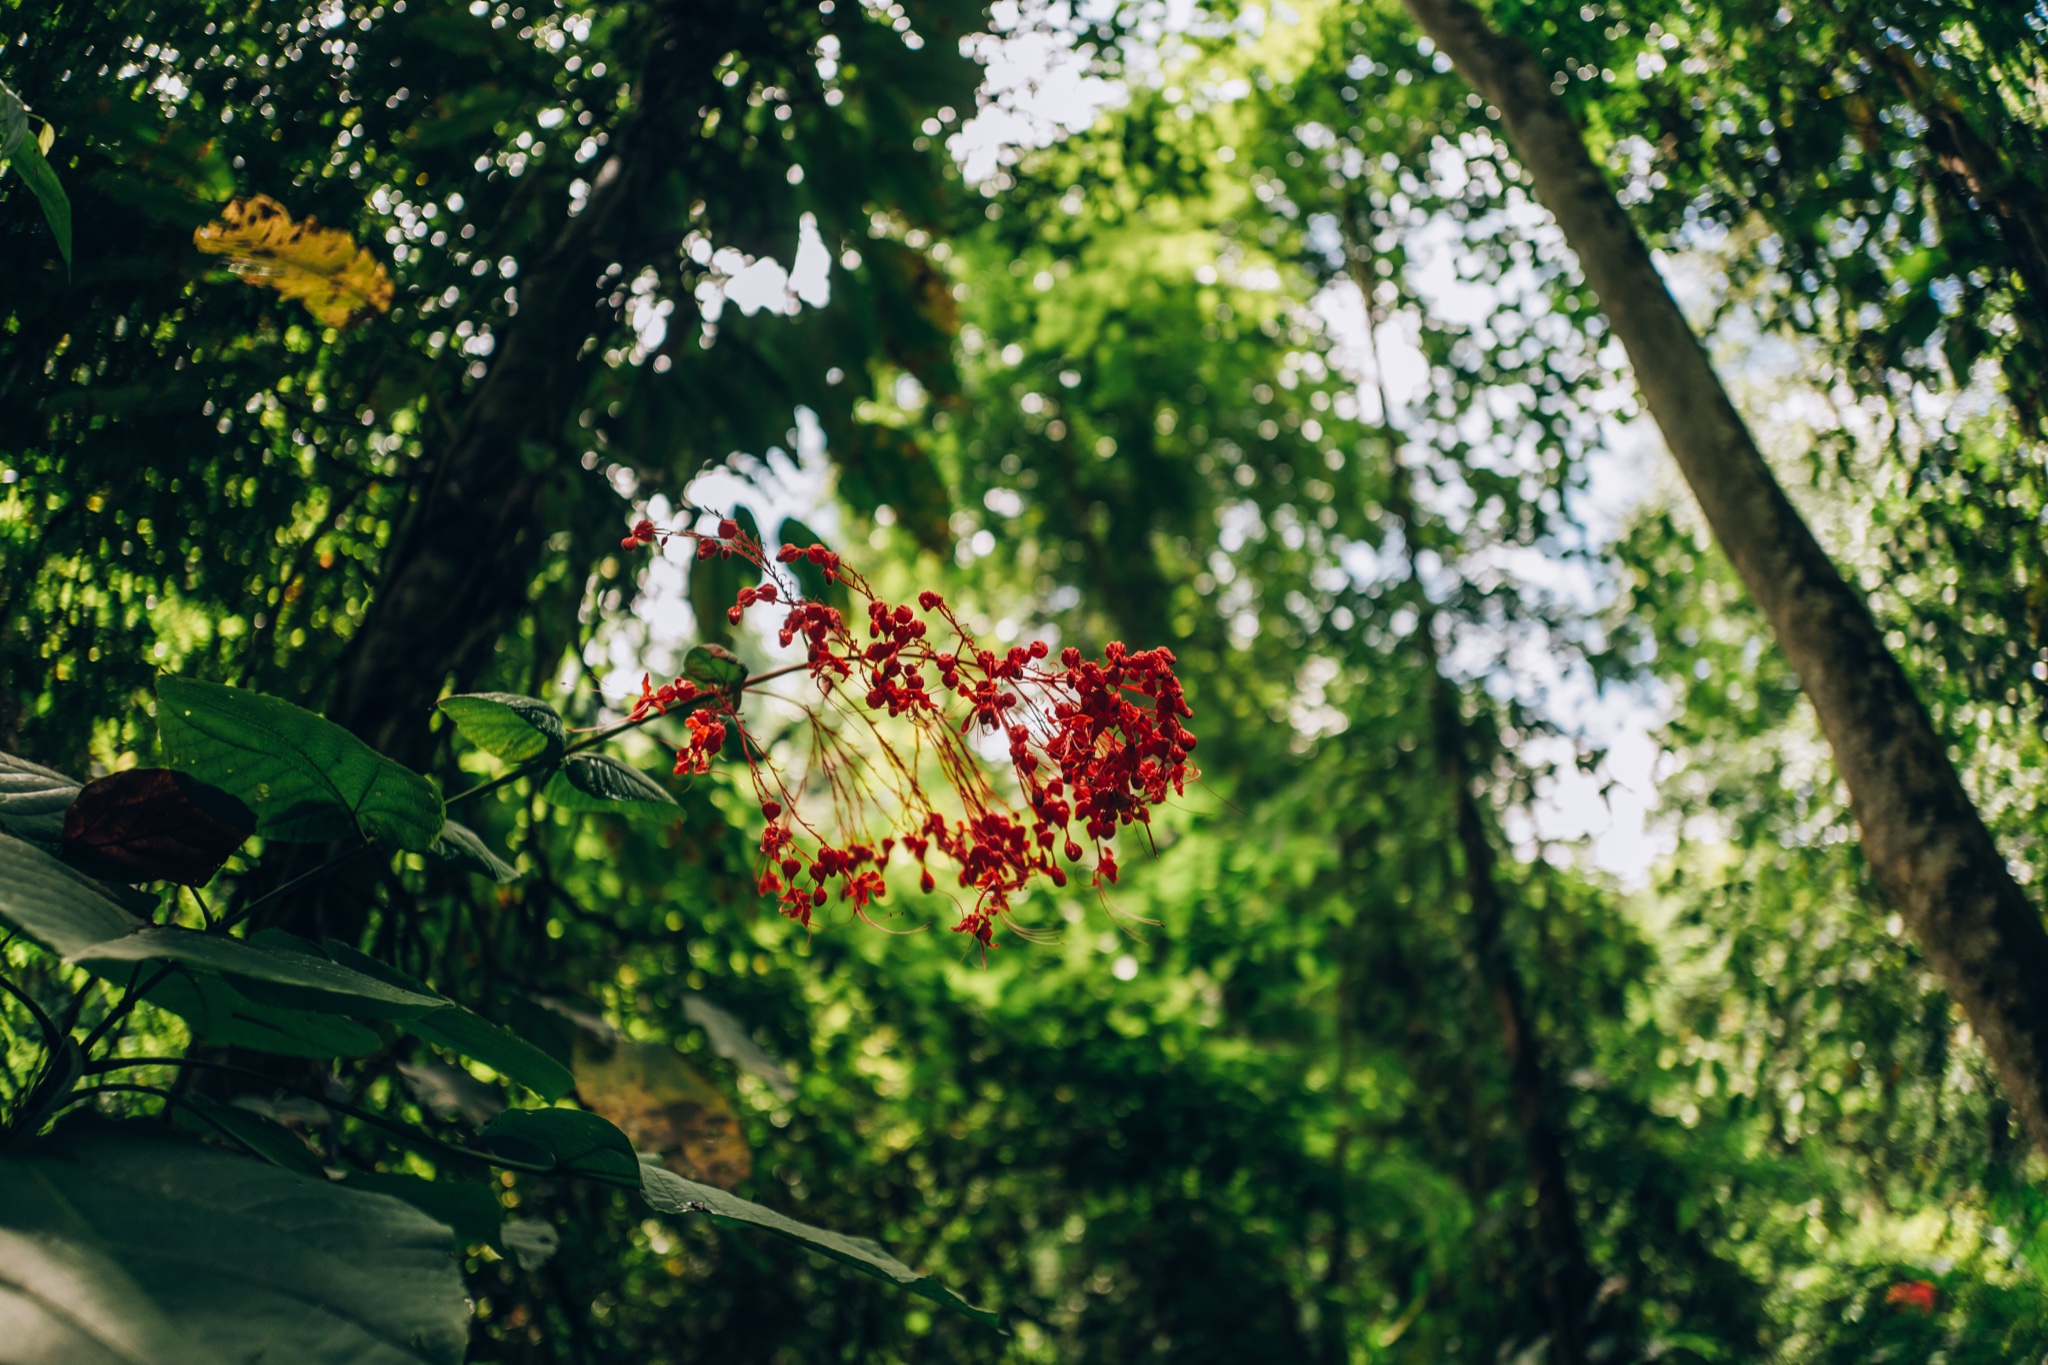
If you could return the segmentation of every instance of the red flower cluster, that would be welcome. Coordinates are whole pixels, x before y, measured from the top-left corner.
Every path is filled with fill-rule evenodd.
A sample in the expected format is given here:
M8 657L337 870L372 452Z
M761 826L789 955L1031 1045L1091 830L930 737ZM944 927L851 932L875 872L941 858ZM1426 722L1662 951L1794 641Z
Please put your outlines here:
M1894 1284L1888 1289L1885 1300L1888 1305L1897 1306L1930 1315L1935 1312L1937 1304L1937 1289L1930 1281L1914 1280Z
M927 859L935 852L956 866L953 879L967 897L955 930L991 947L995 928L1036 877L1064 887L1067 864L1081 863L1093 848L1093 884L1116 881L1118 869L1109 842L1123 825L1149 825L1152 807L1183 791L1196 738L1182 723L1191 716L1168 649L1133 651L1112 642L1099 662L1066 648L1054 667L1042 641L997 652L981 648L937 592L921 592L915 607L887 603L824 546L782 545L772 561L729 520L712 536L698 535L697 558L738 555L756 564L771 581L741 590L728 614L734 624L759 603L783 607L777 638L786 647L801 641L820 706L810 714L838 827L856 832L833 838L802 815L782 776L747 734L731 697L679 682L657 689L645 678L634 717L692 703L689 742L678 752L677 773L702 773L736 726L764 816L758 886L789 917L808 926L836 883L839 899L861 915L887 894L884 872L898 846L920 869L920 887L929 894L939 885ZM806 599L777 570L802 559L865 603L865 641L856 638L841 610ZM906 723L957 799L958 814L941 812L883 725ZM970 743L976 732L1004 740L1025 807L1017 810L997 796ZM884 817L894 832L873 842L859 835L871 810L866 788L878 778L895 793ZM830 709L867 727L879 749L855 750L820 712ZM671 534L642 521L626 543L656 544Z

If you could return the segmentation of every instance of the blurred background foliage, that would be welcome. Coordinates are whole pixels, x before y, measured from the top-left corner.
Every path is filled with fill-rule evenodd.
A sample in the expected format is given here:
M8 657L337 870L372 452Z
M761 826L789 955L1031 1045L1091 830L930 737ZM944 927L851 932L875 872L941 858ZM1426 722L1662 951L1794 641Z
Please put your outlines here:
M979 7L961 0L564 4L556 0L70 3L0 6L0 74L58 134L51 157L76 210L69 274L26 190L0 181L0 748L82 774L149 762L148 687L158 669L250 685L334 714L450 781L457 761L428 709L448 687L541 693L589 724L698 632L688 606L731 595L668 561L640 571L614 546L634 516L746 502L773 544L801 516L893 593L940 587L993 636L1172 646L1195 704L1205 779L1107 900L1073 892L980 962L941 932L797 931L753 896L745 802L715 776L686 793L683 820L573 822L518 784L472 820L523 874L502 889L445 867L346 893L385 958L508 1020L545 998L681 1052L731 1101L752 1166L741 1191L816 1223L869 1233L1008 1318L1007 1340L748 1235L646 1223L607 1191L523 1178L502 1199L559 1227L563 1250L537 1269L481 1251L468 1262L479 1361L1541 1361L1550 1276L1591 1275L1595 1359L2011 1362L2048 1352L2039 1174L1970 1037L1867 882L1824 745L1758 618L1646 442L1603 321L1482 106L1385 0L1257 8ZM2040 886L2048 609L2042 543L2048 223L2038 5L1496 0L1493 17L1544 55L1824 542L1866 589L2025 884ZM330 328L191 245L231 198L264 193L371 248L397 286L390 313ZM970 179L948 150L990 96L974 59L1035 40L1116 90L1089 126L1016 141ZM1589 705L1655 731L1655 861L1617 876L1540 811L1615 775ZM1577 1267L1562 1269L1535 1195L1550 1140L1569 1188ZM433 1122L381 1054L344 1066L338 1082ZM707 1028L703 1000L731 1014L794 1084ZM906 897L905 924L943 924L943 908ZM1891 1291L1931 1283L1931 1312Z

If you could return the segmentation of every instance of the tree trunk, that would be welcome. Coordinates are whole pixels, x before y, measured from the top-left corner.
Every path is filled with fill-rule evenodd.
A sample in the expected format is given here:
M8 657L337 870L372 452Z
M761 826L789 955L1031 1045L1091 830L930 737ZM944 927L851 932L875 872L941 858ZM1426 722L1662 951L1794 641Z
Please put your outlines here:
M1861 596L1847 585L1779 486L1720 382L1545 71L1521 42L1494 31L1468 0L1404 0L1417 22L1499 114L1520 160L1563 232L1628 355L1643 395L1719 543L1758 603L1809 698L1831 746L1879 886L1905 919L1984 1044L2037 1146L2048 1149L2048 927L2014 880L1962 785L1939 736Z
M1582 1365L1587 1360L1589 1316L1598 1282L1586 1250L1569 1181L1564 1138L1553 1112L1553 1087L1521 973L1512 958L1505 930L1505 907L1494 871L1494 852L1467 755L1467 735L1456 694L1437 663L1432 685L1431 710L1439 767L1451 797L1471 919L1470 942L1480 980L1497 1013L1508 1064L1510 1094L1535 1193L1535 1240L1552 1327L1550 1365Z
M385 754L418 768L430 758L428 712L450 678L473 677L524 606L547 539L575 520L563 482L573 471L566 437L587 394L596 359L585 351L585 339L614 324L606 299L618 282L603 275L615 263L632 269L681 235L685 224L649 219L661 199L654 185L675 163L679 115L712 79L712 63L731 46L707 30L715 23L691 4L669 4L650 23L645 71L580 212L564 221L548 249L523 265L519 312L499 332L499 350L435 459L432 481L401 532L383 584L342 665L329 714Z

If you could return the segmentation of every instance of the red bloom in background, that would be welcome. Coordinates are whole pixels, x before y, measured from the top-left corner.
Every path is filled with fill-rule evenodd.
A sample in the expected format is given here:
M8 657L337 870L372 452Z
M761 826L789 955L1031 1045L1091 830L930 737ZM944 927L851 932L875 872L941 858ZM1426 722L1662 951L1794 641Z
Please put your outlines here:
M1931 1316L1936 1310L1938 1290L1930 1281L1914 1280L1894 1284L1888 1289L1885 1300L1886 1304L1897 1306Z
M1184 791L1196 738L1182 723L1192 716L1167 649L1134 651L1112 642L1098 661L1066 648L1055 665L1043 641L996 651L982 648L937 592L920 592L915 606L884 601L825 547L785 544L772 556L728 519L715 536L637 526L628 543L654 544L675 533L698 539L697 559L743 557L771 581L740 590L727 615L736 623L756 605L780 610L778 641L805 648L804 673L816 693L805 705L812 741L812 771L798 791L824 792L833 814L812 816L743 724L731 696L699 690L683 679L657 689L645 678L634 719L690 703L690 741L677 752L677 773L706 772L731 728L736 730L765 819L757 878L760 894L777 898L783 914L806 925L833 892L860 917L887 893L884 870L898 847L920 867L920 887L930 893L941 883L928 864L934 854L951 863L963 910L954 928L987 948L1017 898L1037 879L1065 887L1070 865L1093 856L1093 885L1117 880L1111 840L1125 825L1149 826L1153 807ZM847 589L867 627L862 640L841 610L806 598L780 567L802 560ZM976 752L979 742L1007 753L1023 803L1019 808L997 794ZM929 763L949 788L945 809L921 785ZM868 743L850 743L846 729L865 729ZM907 758L900 742L906 724L914 742ZM877 841L869 833L878 820L889 828Z

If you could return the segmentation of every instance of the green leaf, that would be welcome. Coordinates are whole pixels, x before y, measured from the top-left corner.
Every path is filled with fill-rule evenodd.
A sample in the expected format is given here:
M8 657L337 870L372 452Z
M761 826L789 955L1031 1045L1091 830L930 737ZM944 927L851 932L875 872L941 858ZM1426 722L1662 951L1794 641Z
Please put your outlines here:
M747 670L743 662L729 650L714 644L701 644L690 649L686 654L683 666L683 675L702 686L722 692L735 692L746 682Z
M443 699L438 705L472 744L511 763L523 763L544 756L558 760L567 741L561 717L550 705L537 699L509 693L460 694Z
M72 262L72 214L68 199L45 155L45 149L36 138L28 135L26 109L19 97L4 84L0 84L0 163L10 163L37 199L68 271Z
M630 1186L641 1184L641 1165L626 1134L605 1119L586 1111L564 1108L507 1110L479 1133L483 1145L496 1154L523 1162L550 1164L559 1172Z
M319 842L352 832L414 851L427 850L440 835L444 817L440 796L424 778L381 755L343 728L283 700L250 691L166 676L157 681L159 728L167 760L240 798L258 813L258 834L282 840Z
M296 1134L275 1120L236 1106L221 1104L203 1095L185 1096L174 1109L175 1122L190 1130L227 1137L273 1165L311 1177L325 1179L321 1161Z
M7 1322L9 1342L33 1347L33 1354L8 1356L14 1362L62 1361L69 1365L218 1365L219 1357L204 1349L173 1322L112 1255L88 1234L65 1237L54 1231L23 1231L11 1226L8 1211L0 1210L0 1321ZM13 1176L15 1164L0 1160L0 1175Z
M386 1041L375 1030L342 1015L289 1008L252 1000L220 977L179 967L164 976L143 997L148 1003L183 1018L197 1042L213 1046L231 1046L278 1055L311 1058L356 1057L377 1051ZM154 967L144 964L128 969L146 980L156 971Z
M82 784L10 754L0 753L0 827L22 838L54 843L61 837L64 813L82 789Z
M802 557L784 567L795 579L799 589L806 600L834 606L845 611L849 602L849 595L845 584L836 579L828 578L823 568ZM814 544L825 544L824 539L798 519L792 517L783 519L779 527L777 544L769 549L771 557L781 544L793 544L803 550Z
M742 1021L702 995L686 992L682 999L684 1015L704 1030L717 1053L764 1082L780 1097L786 1100L794 1098L797 1088L782 1064L755 1041Z
M549 801L567 810L586 812L618 812L623 810L672 816L678 812L678 803L664 788L640 771L608 756L595 754L572 755L548 785L544 793Z
M693 559L689 565L687 593L697 623L699 639L709 642L724 642L731 638L732 629L727 612L735 605L739 590L759 584L762 576L759 566L735 553L729 557L717 555L707 559ZM758 540L758 523L745 506L734 506L731 518L742 533Z
M452 1246L458 1251L477 1244L498 1244L505 1213L491 1187L478 1183L443 1177L431 1180L407 1174L351 1171L344 1179L344 1186L399 1198L453 1230Z
M469 1010L434 993L425 984L347 945L331 940L324 946L337 963L391 984L442 1001L443 1007L420 1017L404 1021L401 1026L416 1037L472 1059L553 1102L571 1091L575 1080L570 1070L540 1049Z
M321 1362L325 1365L459 1365L468 1341L469 1311L446 1227L399 1200L303 1176L195 1142L124 1126L78 1122L0 1163L0 1320L9 1324L3 1352L36 1342L35 1350L7 1359L143 1365L196 1365L200 1362Z
M432 855L448 861L462 863L487 876L500 885L512 883L519 875L517 869L490 849L480 836L466 826L448 819L443 826L441 835L428 851Z
M686 1180L653 1161L642 1162L642 1195L651 1207L668 1214L705 1213L724 1225L757 1227L798 1242L875 1277L889 1281L987 1325L1000 1328L1000 1319L996 1313L970 1304L933 1277L916 1273L874 1241L814 1227L715 1187Z
M40 944L68 960L96 944L132 933L145 923L115 901L107 889L25 841L0 834L0 917Z
M235 989L260 1004L378 1018L409 1019L446 1005L440 997L419 993L335 963L323 956L172 926L151 925L65 955L68 960L104 976L138 962L171 962L224 976Z

